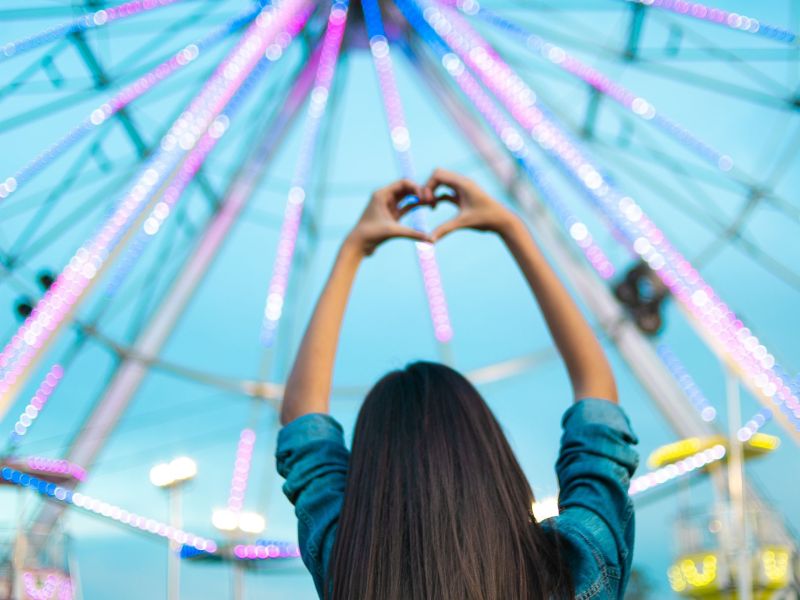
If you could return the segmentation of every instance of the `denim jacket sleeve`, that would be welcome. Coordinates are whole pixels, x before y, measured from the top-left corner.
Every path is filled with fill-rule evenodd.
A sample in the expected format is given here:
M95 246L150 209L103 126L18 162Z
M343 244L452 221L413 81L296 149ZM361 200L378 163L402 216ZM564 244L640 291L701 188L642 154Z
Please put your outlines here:
M327 414L307 414L296 419L282 428L278 435L276 455L278 473L286 479L282 490L293 505L298 519L298 538L302 559L312 575L318 594L323 597L325 575L332 550L344 493L349 460L349 453L344 443L343 430L339 423Z
M606 400L594 399L582 399L565 412L562 422L563 432L560 452L556 467L560 487L559 500L560 514L549 525L555 528L566 543L573 573L576 594L578 598L622 598L630 573L634 540L634 518L633 505L628 493L631 478L638 464L638 455L632 446L638 441L625 414L619 406Z

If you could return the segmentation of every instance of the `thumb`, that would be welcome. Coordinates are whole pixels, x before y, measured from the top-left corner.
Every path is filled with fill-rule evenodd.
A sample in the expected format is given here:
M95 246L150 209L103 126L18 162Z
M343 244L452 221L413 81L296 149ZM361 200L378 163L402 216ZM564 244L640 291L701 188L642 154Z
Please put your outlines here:
M410 227L400 225L393 227L391 231L392 237L398 237L411 239L427 243L432 243L432 237L427 233L423 231L419 231Z
M442 224L435 229L430 236L434 242L438 241L450 233L464 226L462 222L459 218L454 218Z

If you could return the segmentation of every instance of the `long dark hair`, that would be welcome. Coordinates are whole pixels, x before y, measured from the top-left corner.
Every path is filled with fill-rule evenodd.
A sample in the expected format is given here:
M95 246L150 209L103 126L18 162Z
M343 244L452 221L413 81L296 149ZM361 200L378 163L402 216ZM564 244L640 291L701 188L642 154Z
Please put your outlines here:
M544 533L532 516L533 493L501 429L479 392L458 371L436 363L418 362L384 376L367 395L355 425L345 496L328 573L327 597L336 600L426 600L430 599L487 600L564 598L571 596L571 579L556 541Z

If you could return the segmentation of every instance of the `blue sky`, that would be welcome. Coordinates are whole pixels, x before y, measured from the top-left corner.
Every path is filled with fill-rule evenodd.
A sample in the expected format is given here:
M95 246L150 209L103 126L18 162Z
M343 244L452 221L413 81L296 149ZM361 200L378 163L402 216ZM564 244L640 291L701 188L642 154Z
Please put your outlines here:
M537 2L533 11L513 2L486 2L578 55L654 102L661 111L725 154L757 182L767 182L795 210L793 218L765 199L754 208L741 234L764 252L793 268L800 246L798 227L797 113L719 91L726 85L746 86L777 98L798 93L797 51L751 36L653 11L646 17L643 41L650 63L628 63L618 56L629 18L626 3L609 0L594 4L569 2L565 11ZM301 332L340 241L374 189L397 176L369 55L354 47L339 70L340 81L324 152L315 166L319 182L307 205L318 238L300 240L308 259L302 276L296 277L277 350L267 363L258 333L280 220L298 148L300 127L295 126L161 355L164 359L195 370L231 378L283 381ZM148 483L148 470L157 462L185 453L197 458L200 473L185 494L185 522L188 529L212 536L211 509L226 502L238 431L253 425L259 434L246 506L267 514L267 537L293 540L296 523L274 470L275 415L271 406L154 369L107 442L84 489L87 493L145 515L166 519L166 499ZM587 145L623 189L628 190L689 259L700 256L747 202L743 187L720 176L659 132L641 125L607 101L598 114L597 137ZM24 247L21 265L10 278L0 275L0 333L6 341L18 325L10 309L15 299L31 289L38 269L59 270L108 212L136 161L120 125L113 123L105 137L92 139L52 165L0 209L0 251L9 254L34 214L76 161L84 168L74 187L40 213L42 241ZM400 241L388 244L365 263L355 285L342 336L331 410L350 433L362 391L387 370L418 358L438 359L412 246ZM494 237L464 231L440 243L438 256L454 328L453 363L464 372L552 347L542 319L509 256ZM571 398L563 369L554 356L521 375L480 387L508 434L538 496L557 492L552 466L558 449L559 418ZM124 598L162 597L165 583L165 544L75 512L66 521L86 598ZM81 319L97 318L102 334L125 345L161 297L209 213L207 201L193 187L118 293L107 302L100 287L79 312ZM798 290L742 250L742 243L724 242L700 270L790 372L797 374ZM195 2L171 7L90 33L89 40L115 81L208 32L247 3ZM398 80L407 115L415 164L422 177L438 165L466 172L505 200L488 170L399 55L395 57ZM103 343L89 339L71 363L61 386L19 451L60 457L95 401L115 362ZM668 597L665 573L675 550L671 540L675 514L681 508L710 509L711 493L706 482L674 486L671 493L638 503L636 563L659 589L655 597ZM0 65L1 82L53 52L53 65L36 71L28 87L0 98L0 121L87 87L88 78L73 49L55 44ZM208 163L204 174L220 193L302 55L295 47L259 84ZM42 110L27 125L0 127L2 177L15 171L98 105L104 94L86 93L73 103ZM480 27L557 115L571 128L580 128L588 99L585 88L487 29ZM231 39L205 55L193 67L135 103L130 112L148 142L154 142L231 44ZM673 304L668 305L661 340L668 342L725 420L723 369ZM748 464L748 473L795 529L800 527L796 504L800 483L786 476L797 464L797 445L772 422L764 429L784 440L776 454ZM609 347L620 385L622 401L640 437L642 456L676 438L619 356ZM313 588L299 561L247 575L248 597L314 598ZM574 189L552 172L553 184L621 270L632 261ZM229 586L229 569L222 565L189 564L183 574L183 597L225 597ZM718 6L792 29L800 29L800 10L787 1L758 4L727 1ZM1 424L8 430L46 367L68 354L77 337L72 329L61 337ZM709 43L749 57L744 69L695 50ZM58 21L58 17L14 21L14 37L21 37ZM12 515L21 497L32 512L36 500L2 489L0 514ZM206 15L173 33L163 28L192 15ZM712 90L691 78L694 72L722 81ZM681 35L681 52L671 57L663 47ZM759 405L745 393L743 413L750 415ZM48 77L54 68L65 81L59 88ZM443 208L430 216L433 224L449 215ZM678 171L682 166L698 176L690 178ZM96 140L96 151L80 156Z

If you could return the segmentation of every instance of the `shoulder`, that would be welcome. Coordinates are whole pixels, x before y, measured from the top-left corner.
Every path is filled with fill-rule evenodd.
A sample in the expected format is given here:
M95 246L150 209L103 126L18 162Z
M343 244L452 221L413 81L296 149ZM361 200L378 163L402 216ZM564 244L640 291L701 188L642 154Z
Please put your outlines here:
M558 540L572 577L576 600L611 600L619 597L624 570L619 566L609 563L603 548L599 547L594 533L587 529L586 523L566 515L545 520L541 525L547 534Z

